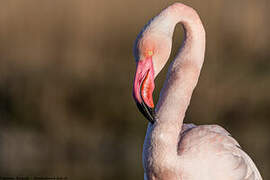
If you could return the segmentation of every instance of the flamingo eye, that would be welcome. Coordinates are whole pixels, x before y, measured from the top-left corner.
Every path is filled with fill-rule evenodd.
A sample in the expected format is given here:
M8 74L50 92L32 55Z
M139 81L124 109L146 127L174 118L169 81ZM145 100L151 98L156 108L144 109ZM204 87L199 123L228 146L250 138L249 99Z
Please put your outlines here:
M153 51L148 51L147 54L148 56L152 56L153 55Z
M145 57L152 57L154 53L153 50L147 50L145 53Z

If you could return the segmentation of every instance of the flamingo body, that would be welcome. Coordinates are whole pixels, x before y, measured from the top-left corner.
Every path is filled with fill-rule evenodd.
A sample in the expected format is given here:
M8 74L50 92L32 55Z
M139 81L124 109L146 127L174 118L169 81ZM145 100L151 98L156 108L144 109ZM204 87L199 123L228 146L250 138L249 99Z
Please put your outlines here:
M148 180L261 180L262 178L251 158L241 149L238 143L228 132L218 125L205 125L197 126L193 124L184 124L183 120L191 98L194 89L197 83L202 65L204 60L205 42L205 32L203 26L199 17L195 10L180 3L175 3L162 11L159 15L152 19L141 32L135 44L135 56L137 64L137 68L134 83L133 96L140 110L150 122L148 126L143 149L143 164L145 172L144 178ZM181 48L175 59L171 64L168 71L167 78L162 89L156 108L153 109L152 93L154 88L154 80L167 61L170 54L172 39L174 28L177 23L181 23L185 31L185 39Z

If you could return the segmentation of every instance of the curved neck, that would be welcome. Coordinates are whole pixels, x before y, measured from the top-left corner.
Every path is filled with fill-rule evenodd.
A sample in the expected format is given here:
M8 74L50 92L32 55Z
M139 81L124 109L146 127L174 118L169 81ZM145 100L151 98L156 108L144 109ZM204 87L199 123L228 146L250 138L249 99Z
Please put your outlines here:
M167 78L161 91L160 97L156 108L157 116L158 117L157 121L170 121L176 123L181 128L185 113L190 101L191 96L194 89L197 83L202 65L204 60L205 44L205 32L203 26L199 17L195 10L182 4L177 3L171 6L164 10L161 14L165 14L167 16L167 20L171 22L171 30L169 30L171 36L172 36L175 25L179 23L183 26L185 34L183 43L176 57L172 63L171 63L167 74Z
M175 163L174 161L178 155L177 151L182 125L186 110L189 104L192 93L197 83L204 58L205 44L205 31L198 15L195 10L180 3L176 3L161 12L153 21L154 25L156 25L156 29L162 28L161 32L172 38L175 25L180 22L184 28L185 34L185 38L178 54L170 66L167 74L167 78L161 91L158 103L156 109L155 108L157 117L156 121L153 125L149 124L145 140L144 151L144 165L146 169L152 168L152 170L161 168L160 166L166 167L166 166L170 167ZM157 74L161 70L165 63L166 59L160 67L160 69L155 69ZM152 161L150 165L146 162ZM157 25L159 21L160 26Z

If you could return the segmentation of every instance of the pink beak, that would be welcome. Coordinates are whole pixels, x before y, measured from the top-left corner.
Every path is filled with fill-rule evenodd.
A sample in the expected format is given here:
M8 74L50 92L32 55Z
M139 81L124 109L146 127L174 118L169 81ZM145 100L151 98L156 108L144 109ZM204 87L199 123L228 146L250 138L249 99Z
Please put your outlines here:
M139 60L137 63L136 73L134 81L133 92L133 96L136 102L137 106L143 115L152 123L156 122L155 121L154 109L154 105L152 95L155 86L154 81L154 71L153 67L152 58L150 57L143 60Z

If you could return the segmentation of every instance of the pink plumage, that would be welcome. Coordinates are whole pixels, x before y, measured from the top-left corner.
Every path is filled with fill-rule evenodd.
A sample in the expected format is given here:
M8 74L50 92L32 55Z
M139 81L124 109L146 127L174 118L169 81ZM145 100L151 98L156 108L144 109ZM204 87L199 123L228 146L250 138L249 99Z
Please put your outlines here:
M149 123L143 149L143 164L145 172L144 179L153 180L261 180L262 178L251 158L242 150L237 142L228 132L218 125L204 125L198 126L191 124L183 124L184 116L194 89L197 83L204 60L205 46L205 31L197 12L193 9L180 3L175 3L162 11L162 12L149 22L140 34L135 45L135 53L137 64L144 64L142 62L151 60L151 67L147 66L137 65L137 70L133 92L135 100L140 110L151 123ZM177 23L181 23L185 31L185 39L181 48L175 59L170 65L166 80L162 89L156 108L149 107L149 102L152 102L152 92L155 85L149 86L148 84L153 84L155 78L167 62L170 54L172 43L172 39L174 28ZM151 70L152 76L145 75ZM144 82L149 83L145 86Z

